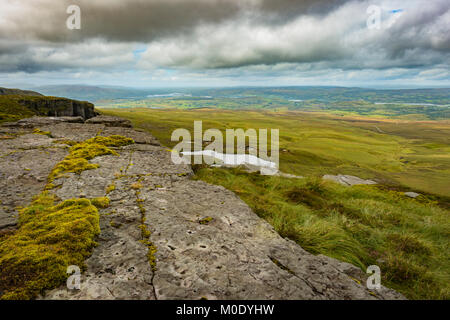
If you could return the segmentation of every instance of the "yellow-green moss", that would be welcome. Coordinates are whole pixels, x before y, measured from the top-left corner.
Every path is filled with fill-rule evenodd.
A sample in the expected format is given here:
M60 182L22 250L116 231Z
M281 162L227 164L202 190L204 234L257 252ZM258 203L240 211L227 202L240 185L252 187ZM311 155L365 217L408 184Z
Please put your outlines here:
M69 155L54 168L49 177L49 183L55 179L60 177L65 173L70 173L68 172L79 174L84 171L98 168L98 164L92 164L88 161L98 156L107 155L118 155L118 153L109 147L118 147L134 143L132 139L126 137L115 135L107 137L98 137L92 138L74 145L69 150Z
M150 239L151 233L149 229L147 227L145 223L146 219L145 214L146 210L142 204L143 200L139 198L139 192L140 191L136 190L136 201L140 210L141 216L141 223L139 227L141 231L141 235L142 239L141 242L148 248L147 257L149 263L153 272L157 271L156 264L156 257L155 255L157 251L157 248Z
M53 137L51 135L51 132L47 131L43 131L37 128L33 130L33 134L45 135L49 137Z
M139 209L141 214L144 215L146 211L145 207L140 203L143 201L138 201L142 199L138 199L137 202Z
M107 187L106 192L106 194L108 194L116 189L115 183L113 182Z
M95 244L94 237L100 233L98 208L106 208L109 204L109 198L103 197L90 200L86 199L75 199L67 200L55 205L55 196L45 191L34 199L31 205L21 210L19 217L19 229L13 234L0 238L0 289L1 299L31 299L44 290L53 288L63 283L67 277L67 266L72 265L84 266L84 261L90 254ZM87 161L97 156L109 154L118 155L111 147L119 147L133 143L132 139L119 136L93 138L73 145L69 150L69 155L62 161L55 166L48 179L47 190L55 187L51 182L56 178L67 172L80 173L85 170L98 168L98 164L92 164ZM36 134L46 134L40 131Z
M44 290L53 288L63 283L67 277L67 266L72 265L84 266L84 261L90 254L92 249L95 245L94 238L100 231L98 209L87 199L75 199L67 200L55 205L55 196L45 192L35 198L31 205L21 210L19 217L19 229L13 235L0 239L0 290L3 294L0 299L31 299Z
M207 216L209 217L206 217L202 219L199 220L199 223L205 225L209 224L213 219L214 218Z
M143 238L141 241L148 249L147 256L148 261L151 267L152 271L156 271L157 270L156 265L156 257L155 255L157 251L157 248L150 239L151 233L148 229L144 223L140 225L141 233L141 234Z
M123 225L119 223L117 223L111 220L110 222L110 226L114 228L118 228L117 229L121 227Z
M107 137L99 136L86 140L85 142L89 144L91 143L95 143L110 147L119 147L129 145L134 143L133 139L118 135L112 135Z
M152 242L148 241L147 246L148 247L147 258L151 267L151 268L154 273L157 269L156 264L156 257L155 255L157 251L157 248Z
M147 238L149 238L151 234L149 230L147 229L145 224L142 224L138 227L141 229L141 233L142 237L146 239Z
M68 159L64 160L57 164L50 174L49 179L50 182L62 176L63 173L75 173L79 174L84 171L99 168L98 164L92 164L88 162L88 160L81 158L76 159Z
M98 156L107 155L111 154L112 155L118 155L118 153L106 146L101 144L95 143L82 142L71 147L70 150L70 155L67 157L70 159L75 159L82 158L88 160L90 160Z
M92 204L93 205L98 208L101 209L107 208L108 207L110 203L110 199L107 197L99 197L90 200Z
M51 190L57 187L56 185L52 183L48 183L45 187L45 190Z

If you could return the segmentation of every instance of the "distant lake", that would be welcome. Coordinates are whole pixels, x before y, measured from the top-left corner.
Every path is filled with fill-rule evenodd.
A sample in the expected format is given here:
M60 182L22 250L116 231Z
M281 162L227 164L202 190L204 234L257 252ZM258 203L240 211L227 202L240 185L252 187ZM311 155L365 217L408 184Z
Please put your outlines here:
M170 97L192 97L192 94L179 93L175 92L174 93L162 94L147 95L147 98L153 98Z
M393 102L376 102L373 104L382 105L391 104L408 105L425 106L433 106L446 107L450 106L450 104L448 105L443 105L428 103L411 103Z

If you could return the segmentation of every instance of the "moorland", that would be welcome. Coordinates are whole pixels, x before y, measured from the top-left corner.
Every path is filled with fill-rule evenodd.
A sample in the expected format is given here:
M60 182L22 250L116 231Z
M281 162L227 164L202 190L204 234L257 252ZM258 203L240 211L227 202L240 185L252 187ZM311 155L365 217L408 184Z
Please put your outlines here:
M103 101L98 104L102 113L127 118L137 127L149 132L160 140L163 145L172 147L178 142L169 140L172 132L176 128L193 129L194 120L203 120L203 129L216 128L222 131L228 128L278 128L280 132L280 171L304 177L299 179L276 176L264 176L237 168L214 168L203 165L195 165L196 179L224 186L237 194L261 217L271 223L280 234L295 241L305 249L315 254L324 254L353 264L364 270L370 265L379 265L382 271L382 282L413 299L449 299L449 246L450 225L448 221L449 207L450 156L448 107L427 105L426 101L418 105L378 104L369 101L355 102L335 101L326 103L327 108L311 108L311 100L307 111L297 106L299 102L273 97L220 98L176 96L171 95L134 100L121 100ZM347 187L320 178L326 174L346 174L375 180L378 184ZM413 199L405 195L408 190L420 193L419 197Z

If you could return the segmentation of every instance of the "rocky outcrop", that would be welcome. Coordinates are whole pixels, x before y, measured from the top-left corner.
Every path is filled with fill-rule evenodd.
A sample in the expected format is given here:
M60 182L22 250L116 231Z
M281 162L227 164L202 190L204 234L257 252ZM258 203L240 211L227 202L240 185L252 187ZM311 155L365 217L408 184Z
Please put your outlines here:
M94 109L94 105L91 103L83 101L71 100L71 99L52 97L35 97L32 99L26 98L22 98L18 99L18 103L26 107L33 112L38 115L52 116L56 117L67 116L80 116L84 119L88 119L94 117L98 114Z
M80 141L97 136L122 135L134 139L136 143L114 149L119 155L102 155L89 161L93 164L98 164L98 168L84 171L79 174L69 173L52 181L55 187L50 191L60 199L108 197L110 201L109 207L100 210L100 234L97 240L98 245L86 262L87 268L81 277L81 290L69 290L64 286L45 292L39 299L299 299L403 299L402 295L384 287L379 290L368 290L365 285L365 274L354 266L328 257L312 255L290 240L282 238L267 222L260 218L232 192L221 187L190 179L193 174L191 167L185 164L172 164L170 151L163 147L149 134L129 128L108 126L101 124L58 122L33 127L8 127L1 129L0 152L2 159L0 166L0 198L9 200L2 204L0 214L1 228L14 226L16 207L28 205L33 195L41 191L52 168L67 155L66 140ZM143 241L143 229L149 233L148 241ZM46 136L31 132L50 132Z
M94 109L94 104L84 101L80 101L64 98L45 96L33 91L25 91L17 89L12 89L0 88L0 123L5 118L7 122L9 118L16 120L34 115L41 116L51 116L60 117L64 116L75 117L80 116L85 120L97 116L98 114Z

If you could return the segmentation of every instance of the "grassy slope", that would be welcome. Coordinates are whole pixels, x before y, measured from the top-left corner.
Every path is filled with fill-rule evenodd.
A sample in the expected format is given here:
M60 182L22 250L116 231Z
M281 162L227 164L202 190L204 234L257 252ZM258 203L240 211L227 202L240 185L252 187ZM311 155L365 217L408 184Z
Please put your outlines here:
M18 103L19 96L4 95L0 95L0 123L5 122L9 122L16 121L20 119L33 116L35 113L24 106Z
M309 176L309 179L290 179L278 177L266 177L237 170L201 168L196 172L196 178L212 183L222 185L235 192L254 209L256 213L270 222L279 233L294 240L310 252L325 254L364 268L374 263L380 266L383 274L383 283L400 291L410 298L439 299L450 299L449 285L449 244L450 226L448 222L448 211L439 207L432 201L433 195L410 200L400 192L390 191L378 186L357 186L349 188L314 178L325 173L346 173L368 178L378 178L405 191L408 187L448 196L449 167L448 156L449 147L446 135L450 128L447 122L420 123L381 121L374 122L367 119L334 117L329 115L292 112L269 112L216 110L159 110L139 109L115 110L105 112L131 119L135 125L150 131L166 145L174 146L169 137L173 129L181 127L192 130L194 120L203 120L204 128L280 128L281 160L281 169L286 172Z
M409 199L401 193L384 191L375 186L355 186L350 188L318 179L291 179L250 174L236 170L202 168L196 172L196 177L207 182L221 185L235 192L260 216L267 220L281 235L297 242L306 250L314 254L324 254L353 264L365 270L370 265L378 265L382 271L382 284L398 290L413 299L450 299L449 282L450 267L448 263L450 257L448 249L450 229L448 221L448 212L432 204L425 198L417 200Z

